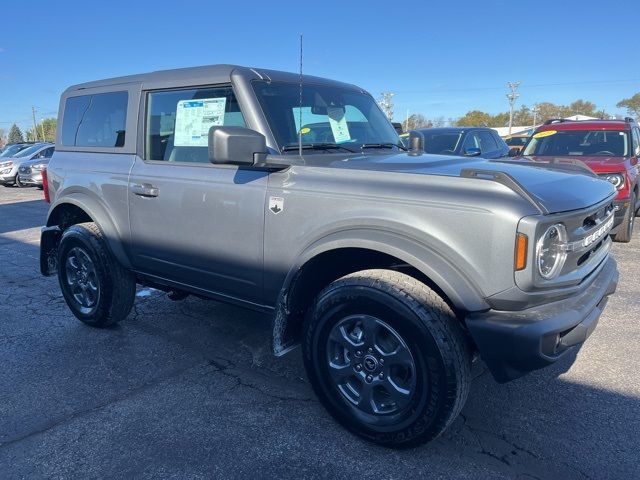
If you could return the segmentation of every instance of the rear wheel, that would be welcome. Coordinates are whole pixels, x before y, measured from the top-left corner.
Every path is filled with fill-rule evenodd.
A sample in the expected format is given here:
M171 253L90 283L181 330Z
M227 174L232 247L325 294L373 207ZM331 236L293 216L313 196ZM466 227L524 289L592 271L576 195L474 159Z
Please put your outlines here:
M467 397L470 379L470 357L467 343L459 322L447 304L432 290L418 280L398 272L385 270L367 270L346 276L332 283L319 294L311 314L306 321L303 348L306 369L314 389L324 406L342 424L355 433L377 443L394 447L406 447L431 440L443 432L458 415Z
M96 327L104 327L112 325L125 318L133 306L136 284L134 275L119 264L109 251L102 233L95 223L82 223L70 227L63 233L58 250L58 278L62 292L67 304L75 316L84 323Z
M618 231L614 237L614 241L617 242L627 243L631 241L632 236L634 227L636 206L636 195L634 191L630 196L629 204Z

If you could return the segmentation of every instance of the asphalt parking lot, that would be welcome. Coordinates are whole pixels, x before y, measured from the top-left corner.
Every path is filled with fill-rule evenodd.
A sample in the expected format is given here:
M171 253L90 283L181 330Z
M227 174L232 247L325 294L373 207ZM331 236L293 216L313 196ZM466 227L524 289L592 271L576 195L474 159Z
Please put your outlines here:
M286 478L544 478L563 479L638 478L640 474L640 375L640 252L639 223L632 244L614 246L622 279L594 334L576 357L575 365L568 360L506 385L498 385L479 367L463 414L441 438L416 450L393 451L371 445L347 433L326 414L315 398L306 379L298 350L279 360L270 355L269 318L220 303L192 298L174 303L160 292L140 289L135 309L126 321L113 329L99 330L83 326L66 308L55 277L42 278L38 269L39 228L48 211L40 190L0 188L0 478L94 478L98 477L177 478L267 477Z

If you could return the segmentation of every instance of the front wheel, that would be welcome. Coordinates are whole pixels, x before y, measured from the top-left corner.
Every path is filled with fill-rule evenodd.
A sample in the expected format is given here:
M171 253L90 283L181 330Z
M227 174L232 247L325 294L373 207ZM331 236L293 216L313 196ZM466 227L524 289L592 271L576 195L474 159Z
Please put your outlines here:
M343 425L355 433L377 443L393 447L406 447L432 440L444 431L458 415L466 400L470 381L470 351L460 324L448 305L432 290L414 278L398 272L386 270L367 270L348 275L332 283L318 295L313 310L306 320L303 347L305 366L313 387L323 405Z
M74 315L83 322L93 327L104 327L112 325L125 318L131 309L135 298L136 283L134 275L119 264L108 249L102 233L95 223L82 223L70 227L64 231L58 249L58 278L62 292L67 304Z
M16 175L15 180L15 186L17 186L19 188L23 188L27 186L25 183L21 182L18 175Z

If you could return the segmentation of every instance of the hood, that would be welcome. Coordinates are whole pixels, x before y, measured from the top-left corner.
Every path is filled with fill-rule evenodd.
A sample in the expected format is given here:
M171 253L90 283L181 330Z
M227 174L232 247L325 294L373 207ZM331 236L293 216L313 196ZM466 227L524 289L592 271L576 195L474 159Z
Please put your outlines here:
M27 160L22 162L21 161L21 165L28 165L30 166L40 164L48 164L50 160L50 158L38 158L36 159Z
M331 167L414 173L418 174L463 177L474 177L474 172L480 172L479 178L491 178L491 173L504 173L516 183L509 187L517 191L520 186L536 206L549 213L556 213L586 208L615 195L616 191L612 184L597 177L594 173L579 162L540 163L526 159L510 160L489 160L473 158L424 154L415 156L404 153L395 154L377 154L348 157L332 162ZM309 157L305 156L306 164L313 163Z
M625 170L625 157L617 156L567 156L561 157L539 156L528 156L521 159L535 162L572 161L580 161L587 165L595 172L604 172L621 171Z

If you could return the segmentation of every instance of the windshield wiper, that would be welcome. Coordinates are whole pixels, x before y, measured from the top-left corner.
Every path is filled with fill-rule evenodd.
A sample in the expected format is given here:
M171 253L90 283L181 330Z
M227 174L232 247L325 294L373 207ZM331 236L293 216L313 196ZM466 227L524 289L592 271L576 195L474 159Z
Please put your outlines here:
M308 150L312 149L323 150L341 149L352 153L356 153L355 151L344 146L333 143L302 143L302 150ZM299 149L299 144L295 143L291 143L283 146L281 151L291 151Z
M392 143L366 143L361 146L361 149L370 148L387 148L392 149L390 148L396 147L406 152L407 148L398 144Z

